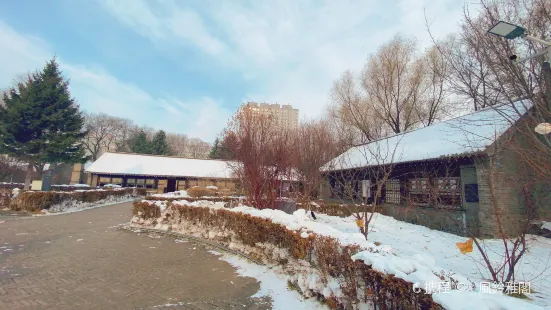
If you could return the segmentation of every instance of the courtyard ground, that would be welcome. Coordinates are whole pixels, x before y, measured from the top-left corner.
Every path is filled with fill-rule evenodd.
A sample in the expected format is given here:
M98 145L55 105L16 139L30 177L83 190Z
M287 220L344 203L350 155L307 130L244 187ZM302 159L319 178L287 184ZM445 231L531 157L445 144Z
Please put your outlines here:
M0 309L161 309L165 308L176 309L267 309L271 307L269 301L250 297L259 290L259 284L255 279L239 276L233 267L199 245L188 242L177 242L172 238L158 238L152 235L134 233L118 229L118 225L129 221L132 203L123 203L75 213L42 217L14 217L0 214Z

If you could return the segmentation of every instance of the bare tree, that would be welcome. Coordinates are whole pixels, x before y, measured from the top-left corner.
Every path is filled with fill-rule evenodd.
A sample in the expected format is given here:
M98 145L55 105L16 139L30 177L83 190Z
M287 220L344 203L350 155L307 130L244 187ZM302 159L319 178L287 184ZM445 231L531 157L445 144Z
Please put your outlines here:
M90 154L92 158L90 158L94 161L99 157L104 149L105 143L108 138L112 133L113 130L111 126L111 117L103 112L99 114L85 114L85 121L84 128L87 132L87 134L83 140L83 144L86 149Z
M223 137L233 136L228 141L227 146L237 159L237 163L232 167L236 175L240 178L248 198L253 206L260 209L269 208L275 208L275 203L278 196L278 190L282 181L289 178L292 174L293 147L290 130L278 128L275 117L265 114L257 114L253 109L242 108L231 120L224 132Z
M19 159L5 155L0 154L0 181L5 182L12 182L14 176L18 173L21 175L25 175L25 169L27 165Z
M420 121L416 112L422 98L424 73L425 65L415 54L417 49L415 40L397 35L389 42L380 47L376 54L371 56L362 75L362 84L367 94L367 98L377 116L385 122L393 132L398 133L413 129Z
M343 145L339 145L338 138L325 118L320 120L306 122L301 124L294 137L295 141L294 145L299 146L294 153L293 165L296 179L301 184L300 199L301 203L305 205L318 197L320 187L325 180L319 170L324 165L345 150Z
M392 40L380 47L376 53L370 56L366 65L359 78L355 78L351 71L345 71L339 80L335 82L332 91L332 101L338 106L331 111L331 115L345 126L352 128L353 140L355 145L373 141L386 136L403 132L414 129L420 126L427 126L449 115L448 111L451 107L449 103L449 93L445 84L448 67L447 63L435 49L429 49L426 53L419 55L415 40L396 35Z
M211 149L211 145L208 143L201 140L197 138L193 138L189 140L188 145L187 152L187 156L193 158L208 158L208 155Z
M345 136L350 145L360 144L375 140L387 134L383 125L384 121L377 117L375 110L371 104L367 101L366 96L359 88L356 80L351 71L345 71L339 80L334 82L332 93L332 100L337 106L329 110L330 114L336 122L340 133Z
M186 135L182 134L169 134L171 133L167 134L167 139L169 144L172 151L171 155L176 156L187 156L187 152L189 145L189 139Z
M370 230L370 225L373 221L380 207L386 200L387 191L386 187L387 183L392 178L396 166L395 162L400 160L399 145L403 135L391 137L391 142L383 140L354 147L334 159L324 166L322 170L328 179L335 198L339 199L344 203L343 207L349 208L356 218L360 232L367 238Z

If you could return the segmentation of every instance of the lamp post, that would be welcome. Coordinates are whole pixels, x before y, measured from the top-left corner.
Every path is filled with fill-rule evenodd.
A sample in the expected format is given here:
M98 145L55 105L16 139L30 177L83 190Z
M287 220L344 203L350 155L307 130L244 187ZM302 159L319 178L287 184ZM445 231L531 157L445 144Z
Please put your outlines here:
M509 23L502 21L500 21L497 23L488 30L488 33L502 37L509 40L512 40L520 37L526 40L541 44L547 47L542 51L524 58L518 59L516 55L509 56L512 62L518 63L526 61L537 57L544 56L544 66L549 67L549 62L551 59L551 42L534 37L528 34L525 28Z
M543 88L545 92L545 97L547 97L547 107L548 112L551 112L551 67L550 63L551 59L551 41L548 41L531 36L527 32L525 28L503 21L499 21L488 30L488 33L510 40L520 38L543 45L545 48L541 51L523 58L518 59L517 55L512 55L508 58L514 63L521 63L531 59L543 56L544 60L542 64ZM545 130L540 127L538 131Z

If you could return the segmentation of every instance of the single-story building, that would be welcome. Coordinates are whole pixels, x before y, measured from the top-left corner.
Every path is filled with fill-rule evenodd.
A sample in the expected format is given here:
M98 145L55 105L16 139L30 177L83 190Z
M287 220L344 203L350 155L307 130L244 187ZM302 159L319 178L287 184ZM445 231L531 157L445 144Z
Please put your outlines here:
M378 184L382 189L377 199L382 208L382 212L398 219L449 232L487 237L496 237L499 229L494 213L498 210L506 233L515 234L527 217L534 219L551 219L551 180L538 178L533 165L528 164L527 156L537 154L523 133L532 132L536 124L532 124L534 118L528 117L534 110L529 101L519 101L513 104L492 107L426 127L392 136L351 148L321 168L322 173L327 177L329 190L327 197L358 202L373 202ZM551 163L551 158L540 158L539 162Z
M240 190L239 183L232 170L234 162L209 159L195 159L179 157L141 154L106 152L84 171L89 174L89 186L102 186L106 184L116 184L125 187L141 187L151 189L151 192L163 193L186 189L195 186L216 186L221 190L225 190L232 193Z

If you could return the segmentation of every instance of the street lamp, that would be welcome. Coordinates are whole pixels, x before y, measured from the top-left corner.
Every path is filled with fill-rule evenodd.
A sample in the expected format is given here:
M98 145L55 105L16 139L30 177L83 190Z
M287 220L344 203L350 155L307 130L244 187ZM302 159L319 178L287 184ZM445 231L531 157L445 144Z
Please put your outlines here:
M516 63L520 63L537 57L544 56L545 60L543 65L549 66L549 62L551 59L551 42L546 41L532 36L528 35L526 29L517 25L502 21L500 21L497 23L488 30L488 33L502 37L511 40L520 37L529 41L535 42L544 45L546 48L542 51L524 58L518 59L517 55L511 55L510 60Z
M541 123L535 127L535 132L539 134L546 135L551 133L551 124L549 123Z
M514 39L518 37L520 37L524 35L526 31L527 30L519 26L508 23L503 21L499 21L498 23L493 26L492 27L492 28L488 30L489 33L508 39Z

